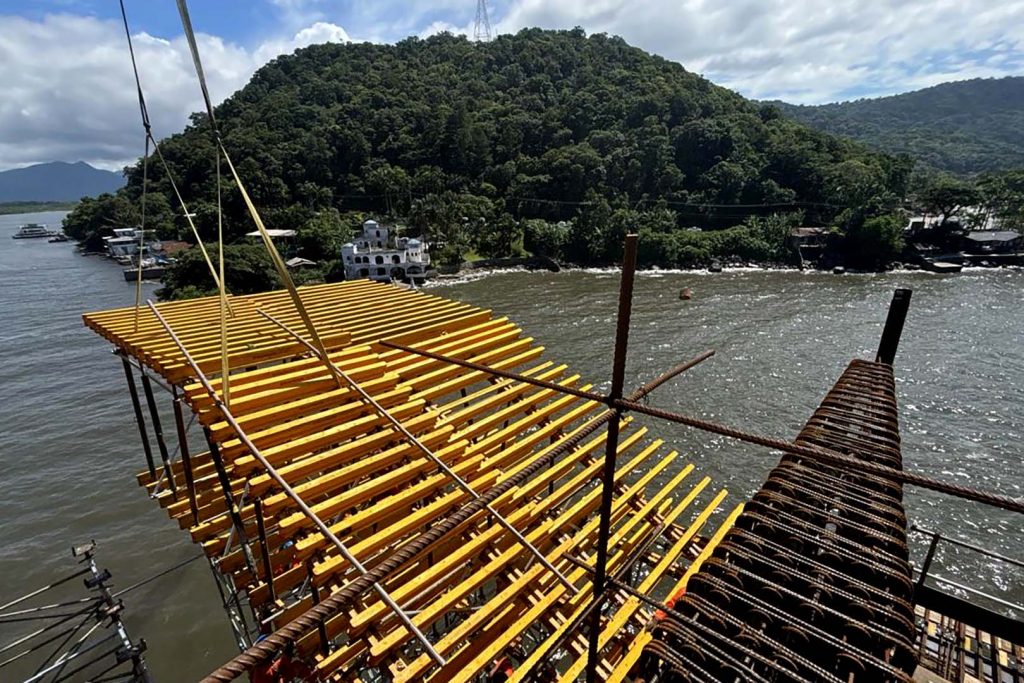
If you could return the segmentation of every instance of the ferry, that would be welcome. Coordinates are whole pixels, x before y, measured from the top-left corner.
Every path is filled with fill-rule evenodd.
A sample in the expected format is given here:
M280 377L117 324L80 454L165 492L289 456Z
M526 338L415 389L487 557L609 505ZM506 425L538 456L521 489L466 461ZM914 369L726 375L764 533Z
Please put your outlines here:
M11 236L14 239L44 238L53 237L59 233L48 230L45 225L34 223L31 223L20 226L18 232Z

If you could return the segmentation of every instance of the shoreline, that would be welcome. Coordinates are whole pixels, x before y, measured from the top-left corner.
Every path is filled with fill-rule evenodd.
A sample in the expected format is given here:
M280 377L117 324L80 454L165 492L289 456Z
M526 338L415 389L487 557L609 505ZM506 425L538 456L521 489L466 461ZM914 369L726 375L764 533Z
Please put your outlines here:
M811 276L873 276L893 274L903 275L914 274L943 277L992 271L1024 271L1024 266L966 266L958 273L940 273L917 268L896 268L880 271L847 270L842 273L835 273L831 270L808 268L803 269L793 266L750 266L723 266L721 271L712 271L706 268L700 269L666 269L655 267L643 269L638 268L636 272L638 277L659 277L667 275L711 276L750 273L793 273ZM488 268L464 268L455 273L440 275L424 283L420 288L428 288L472 282L503 274L516 273L541 273L556 274L548 270L518 266ZM591 267L563 266L559 272L563 273L616 274L620 269L613 267Z

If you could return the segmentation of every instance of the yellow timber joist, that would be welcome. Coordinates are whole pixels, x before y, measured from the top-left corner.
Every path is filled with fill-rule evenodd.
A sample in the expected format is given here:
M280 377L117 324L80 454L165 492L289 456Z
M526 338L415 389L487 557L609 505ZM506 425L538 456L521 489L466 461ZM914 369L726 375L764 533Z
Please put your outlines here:
M596 550L604 435L602 428L494 500L492 506L571 583L572 591L486 510L476 514L381 582L448 662L439 668L376 593L370 592L299 640L300 649L327 680L355 680L362 668L386 669L395 680L474 680L501 656L511 656L518 681L552 664L563 681L576 679L586 660L586 637L580 618L592 597L592 572ZM604 413L600 403L381 346L386 340L584 390L592 388L566 366L544 356L546 351L514 323L473 306L393 286L364 281L299 287L300 297L323 339L329 358L479 494L545 458ZM472 500L468 494L348 385L339 386L326 365L258 311L302 329L287 292L232 296L227 345L232 415L261 453L362 563L369 568ZM214 447L166 465L177 486L172 491L163 471L139 473L139 482L247 599L269 630L284 625L359 575L274 482L198 383L182 354L153 316L126 308L84 315L85 324L150 373L175 387ZM727 494L694 472L694 466L626 418L621 423L608 566L611 575L658 599L684 580L736 516L723 514ZM612 592L601 619L602 676L622 680L641 650L651 609L626 593ZM157 304L158 309L216 388L221 370L218 296ZM191 491L183 485L186 470L192 480Z

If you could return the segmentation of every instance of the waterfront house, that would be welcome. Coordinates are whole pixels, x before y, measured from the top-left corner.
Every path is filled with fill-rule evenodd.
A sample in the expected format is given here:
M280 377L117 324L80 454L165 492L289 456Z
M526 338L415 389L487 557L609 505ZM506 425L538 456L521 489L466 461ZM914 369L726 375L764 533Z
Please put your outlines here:
M1014 253L1020 250L1024 244L1020 233L1010 230L979 230L968 233L965 238L965 250L972 253Z
M427 243L419 239L408 237L391 238L390 229L373 220L368 220L363 223L361 236L341 247L346 280L369 279L381 281L400 280L421 280L426 278L430 262Z
M112 236L103 237L108 256L122 262L128 262L139 253L141 241L143 256L162 250L162 245L153 235L150 231L145 231L145 236L140 228L115 228Z

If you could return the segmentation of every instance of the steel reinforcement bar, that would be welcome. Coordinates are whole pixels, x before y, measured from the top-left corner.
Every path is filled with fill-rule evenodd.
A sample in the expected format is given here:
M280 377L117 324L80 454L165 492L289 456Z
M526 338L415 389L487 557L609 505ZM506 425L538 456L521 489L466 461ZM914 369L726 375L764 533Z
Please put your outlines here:
M657 672L659 681L718 681L740 676L748 680L908 681L915 666L913 588L900 483L886 477L787 452L701 569L669 597L673 610L661 613L650 628L651 637L639 664L642 676ZM902 467L892 367L888 364L855 360L850 364L795 440L802 447L820 447L842 452L862 463L897 469Z

